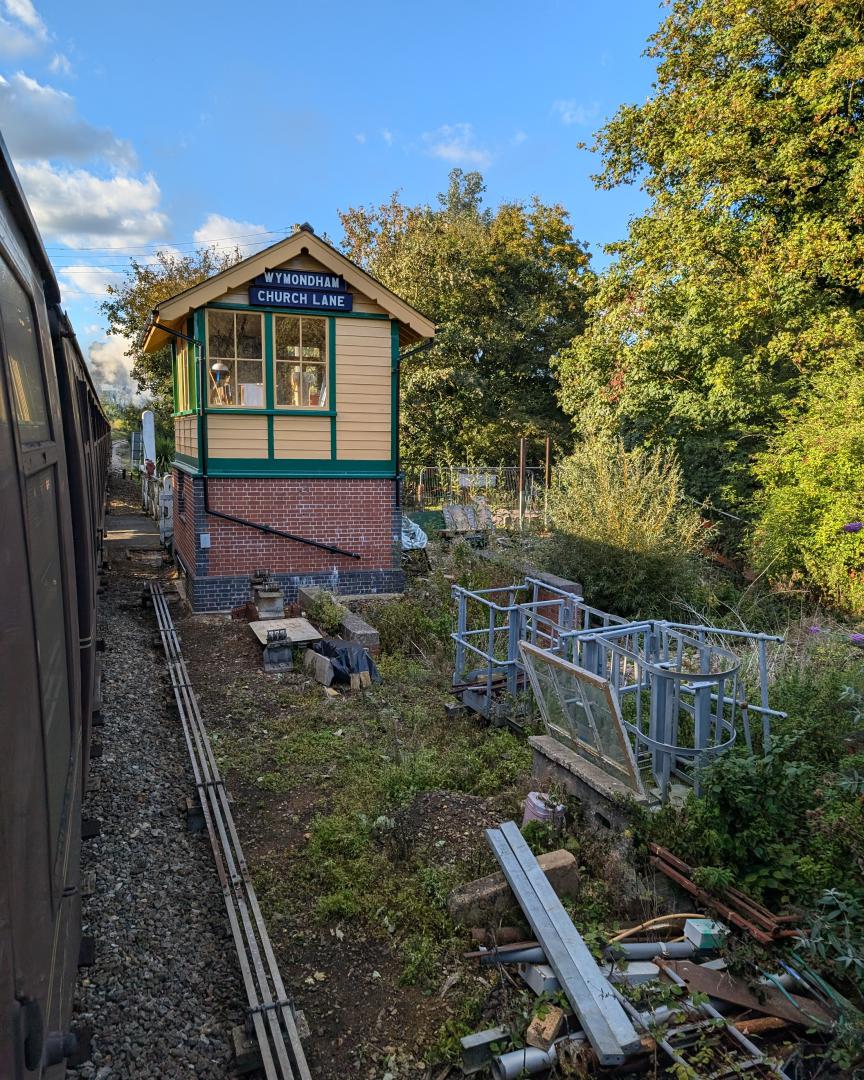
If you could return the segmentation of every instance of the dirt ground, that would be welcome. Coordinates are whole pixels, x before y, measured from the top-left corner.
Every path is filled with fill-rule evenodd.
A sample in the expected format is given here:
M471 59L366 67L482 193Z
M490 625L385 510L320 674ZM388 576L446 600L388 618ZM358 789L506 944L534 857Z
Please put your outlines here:
M262 777L250 779L250 769L226 752L226 779L247 858L255 874L283 975L312 1030L306 1046L311 1072L321 1080L446 1075L446 1070L432 1070L428 1050L445 1022L458 1012L465 995L485 994L491 987L453 953L444 965L441 986L408 985L403 977L402 928L389 934L362 918L324 919L314 913L316 897L310 886L306 849L314 819L330 811L339 768L324 752L280 770L279 791L269 791ZM311 694L330 710L336 730L360 712L357 698L327 699L323 688L298 671L270 676L261 670L261 647L247 625L221 616L187 616L177 619L183 650L208 729L220 751L220 734L230 733L233 747L245 746L241 728L251 722L263 741L269 726L303 728L304 713L292 710L292 702ZM502 821L513 809L513 795L487 797L448 791L423 791L394 812L387 843L394 856L387 864L395 879L402 872L406 860L447 869L458 861L464 879L493 869L482 829ZM389 706L387 682L372 691L383 710ZM434 706L443 712L443 687L435 685Z

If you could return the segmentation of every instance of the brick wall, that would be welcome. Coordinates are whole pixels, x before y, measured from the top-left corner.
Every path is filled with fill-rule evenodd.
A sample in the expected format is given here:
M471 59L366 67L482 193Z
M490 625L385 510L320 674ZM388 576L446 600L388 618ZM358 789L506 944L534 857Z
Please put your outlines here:
M286 590L286 599L293 599L300 584L318 584L337 591L354 593L401 590L403 581L400 566L400 517L394 481L385 479L281 478L221 478L208 480L209 508L354 552L360 556L359 560L274 536L204 513L203 479L174 472L175 548L188 574L188 591L195 610L221 610L249 599L249 576L259 569L268 569ZM210 533L210 549L200 549L200 533Z
M201 482L179 470L173 469L173 509L174 547L188 573L194 573L196 566L196 504Z

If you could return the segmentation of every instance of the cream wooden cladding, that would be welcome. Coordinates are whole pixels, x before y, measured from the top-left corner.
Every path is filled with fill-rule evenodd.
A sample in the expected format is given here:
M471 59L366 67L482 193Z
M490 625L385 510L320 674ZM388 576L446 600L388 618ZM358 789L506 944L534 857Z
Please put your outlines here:
M208 455L212 457L225 458L268 458L267 417L238 414L219 415L218 412L210 412L207 417Z
M389 320L359 320L343 319L336 322L336 387L337 417L336 434L337 458L345 460L389 460L391 456L391 400L392 388L391 325Z
M274 429L274 457L278 459L329 459L331 455L330 428L330 418L325 416L319 417L282 417L276 416L273 421Z

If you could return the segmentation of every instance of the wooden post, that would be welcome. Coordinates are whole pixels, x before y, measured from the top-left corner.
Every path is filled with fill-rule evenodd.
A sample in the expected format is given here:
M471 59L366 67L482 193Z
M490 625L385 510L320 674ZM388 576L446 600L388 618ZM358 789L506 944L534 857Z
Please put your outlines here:
M545 458L544 487L544 528L548 529L548 498L551 481L551 439L548 434L545 439Z
M526 461L526 438L521 436L519 443L518 496L518 510L520 531L523 529L524 513L525 479Z

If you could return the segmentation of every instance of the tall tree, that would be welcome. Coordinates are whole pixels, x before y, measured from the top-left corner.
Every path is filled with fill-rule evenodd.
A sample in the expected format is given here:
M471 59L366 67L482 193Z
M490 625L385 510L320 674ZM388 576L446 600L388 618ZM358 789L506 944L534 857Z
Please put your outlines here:
M452 170L447 192L438 196L438 205L406 206L395 193L389 202L377 207L353 208L341 214L346 254L438 324L436 346L406 361L402 375L402 445L405 461L419 465L444 460L493 462L514 457L517 437L551 435L560 441L569 439L569 424L556 398L557 380L550 360L583 328L588 259L584 245L574 239L567 213L558 205L545 205L535 198L528 203L504 203L494 211L481 205L485 187L480 173Z
M172 370L170 346L151 354L144 354L140 348L140 339L156 304L235 264L242 258L239 248L224 250L217 247L204 247L186 256L164 251L157 252L153 262L145 264L133 259L121 284L108 286L109 299L99 305L108 322L108 333L124 337L127 343L126 355L132 358L131 376L137 380L139 389L151 393L155 408L164 416L170 416L172 409Z
M609 248L616 259L591 296L588 330L561 356L562 402L579 426L588 425L622 434L630 443L677 445L690 493L746 507L756 484L752 461L808 392L813 374L864 348L864 10L859 0L676 0L647 50L658 63L655 91L644 105L622 107L596 138L604 166L596 182L603 187L640 181L651 199L650 209L632 222L627 239Z

